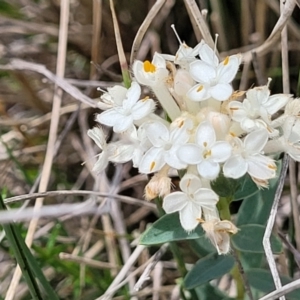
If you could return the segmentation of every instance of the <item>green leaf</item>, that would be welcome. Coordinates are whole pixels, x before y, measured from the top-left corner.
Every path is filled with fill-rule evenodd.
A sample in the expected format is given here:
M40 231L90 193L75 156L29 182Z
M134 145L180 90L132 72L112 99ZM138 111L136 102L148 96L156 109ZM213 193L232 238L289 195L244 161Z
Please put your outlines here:
M220 277L226 274L231 270L234 265L234 258L229 255L218 255L216 252L205 257L200 259L195 265L191 271L187 274L184 280L184 285L186 289L192 289L203 284Z
M193 231L189 233L184 230L181 225L179 218L178 213L174 213L172 214L167 214L163 216L150 226L143 234L140 239L140 243L146 245L152 245L181 240L192 239L196 239L204 235L203 229L199 226Z
M255 224L248 224L239 227L239 232L232 236L232 242L235 248L243 252L247 252L264 253L264 250L262 242L264 233L265 231L265 227L261 225ZM276 238L272 234L271 239L271 245L273 253L280 253L282 250L282 246L280 240Z
M195 291L198 297L198 299L205 300L225 300L223 299L230 300L235 300L232 298L227 298L225 294L220 290L216 287L212 286L211 284L207 283L208 284L204 284L196 288L195 288L194 292Z
M249 269L249 270L245 272L250 285L256 289L263 292L267 294L275 290L275 287L274 282L271 274L269 271L261 269ZM299 300L300 298L300 291L299 289L289 293L288 293L286 298L290 300ZM280 276L281 281L283 285L287 284L293 281L293 279L286 276Z
M193 251L197 254L200 258L217 251L216 249L209 240L206 236L203 236L197 239L191 240L188 241L188 242Z
M231 198L235 193L239 186L239 184L238 180L230 178L225 177L223 173L221 171L219 175L214 181L211 182L211 188L221 197Z
M246 174L246 175L239 179L238 180L239 184L239 188L237 190L234 195L234 200L239 200L244 199L253 195L259 191L258 187L257 186L248 174Z
M33 256L31 252L25 243L16 224L12 223L13 224L4 224L2 225L5 231L7 239L9 242L15 255L16 260L19 265L23 275L33 299L38 300L44 300L45 298L42 294L36 281L38 279L45 292L46 292L51 300L57 300L59 299L47 280L44 275L37 262ZM6 210L2 197L0 195L0 210Z

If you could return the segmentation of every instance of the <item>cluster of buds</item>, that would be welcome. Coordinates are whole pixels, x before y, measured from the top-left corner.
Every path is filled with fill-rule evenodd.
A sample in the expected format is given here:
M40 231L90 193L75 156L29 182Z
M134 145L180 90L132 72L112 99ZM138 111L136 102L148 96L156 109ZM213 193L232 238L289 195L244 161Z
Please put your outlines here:
M245 92L234 91L231 84L239 68L242 58L240 54L227 57L220 62L215 50L211 48L203 40L194 48L188 47L185 43L181 43L176 56L155 53L152 61L135 61L132 67L134 77L129 89L119 86L110 87L101 97L99 108L104 111L96 116L96 121L103 125L108 126L116 133L112 142L107 143L102 127L95 127L87 133L102 150L94 167L95 172L102 172L109 162L118 163L132 162L134 167L144 174L154 173L145 190L145 197L149 200L159 196L163 198L163 208L166 213L178 212L182 227L188 232L194 230L199 223L220 254L228 253L230 247L229 236L237 232L237 228L228 220L221 220L217 207L219 195L211 189L211 183L222 173L224 177L238 179L248 173L259 187L267 187L269 179L276 177L276 165L274 159L278 153L286 152L295 160L300 161L300 100L285 94L270 95L269 85L252 88ZM141 98L141 84L152 89L164 112L160 114L154 100L148 97ZM170 174L174 174L174 170L181 171L180 191L172 192Z

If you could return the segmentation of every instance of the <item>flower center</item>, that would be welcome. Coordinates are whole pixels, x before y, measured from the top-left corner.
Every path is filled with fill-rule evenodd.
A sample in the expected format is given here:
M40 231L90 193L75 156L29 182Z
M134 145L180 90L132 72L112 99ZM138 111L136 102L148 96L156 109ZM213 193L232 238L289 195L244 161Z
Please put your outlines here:
M155 65L153 65L150 61L146 60L143 64L144 70L147 73L152 73L156 72L156 68Z

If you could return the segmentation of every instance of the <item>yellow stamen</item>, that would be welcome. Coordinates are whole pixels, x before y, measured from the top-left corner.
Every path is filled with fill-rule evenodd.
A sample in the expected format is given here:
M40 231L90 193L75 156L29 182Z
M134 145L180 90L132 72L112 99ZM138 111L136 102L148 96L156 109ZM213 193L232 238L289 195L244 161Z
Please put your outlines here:
M184 122L185 121L181 120L178 125L179 129L180 128L183 126Z
M196 91L199 92L203 89L203 85L202 85L198 87Z
M209 151L205 151L204 156L203 154L204 158L207 158L211 156L211 150L207 150Z
M146 96L142 99L141 100L142 102L146 102L149 98L149 96Z
M229 133L232 137L236 137L235 133L231 132Z
M273 170L276 170L277 169L276 165L272 164L269 164L268 167L269 168Z
M224 66L226 66L229 62L229 56L227 56L223 62Z
M154 161L152 163L151 161L150 170L151 172L154 168L156 164Z
M154 66L150 61L147 60L143 63L144 71L148 73L151 72L149 73L154 73L156 70L155 64Z

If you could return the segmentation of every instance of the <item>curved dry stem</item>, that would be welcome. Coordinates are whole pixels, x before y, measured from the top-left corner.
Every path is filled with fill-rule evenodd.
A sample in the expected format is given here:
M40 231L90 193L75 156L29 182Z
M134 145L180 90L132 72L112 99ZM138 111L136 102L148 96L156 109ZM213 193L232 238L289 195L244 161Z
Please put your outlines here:
M277 22L272 31L272 32L268 38L263 44L256 48L246 52L243 55L243 60L244 62L248 62L252 60L252 52L255 51L258 56L261 56L270 51L271 51L275 44L277 43L283 29L291 15L296 5L295 0L287 0L285 4L284 8Z
M158 0L152 7L141 25L137 33L133 42L130 58L130 64L131 66L136 58L136 57L138 50L140 47L143 38L145 34L151 23L163 5L165 4L166 0Z

